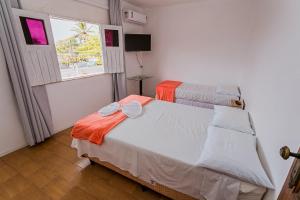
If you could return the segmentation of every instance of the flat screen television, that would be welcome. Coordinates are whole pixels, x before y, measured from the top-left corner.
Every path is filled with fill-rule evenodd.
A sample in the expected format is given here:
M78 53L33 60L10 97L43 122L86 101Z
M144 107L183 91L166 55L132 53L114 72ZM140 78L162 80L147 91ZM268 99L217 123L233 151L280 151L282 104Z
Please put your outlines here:
M149 34L125 34L125 50L129 52L132 51L151 51L151 35Z

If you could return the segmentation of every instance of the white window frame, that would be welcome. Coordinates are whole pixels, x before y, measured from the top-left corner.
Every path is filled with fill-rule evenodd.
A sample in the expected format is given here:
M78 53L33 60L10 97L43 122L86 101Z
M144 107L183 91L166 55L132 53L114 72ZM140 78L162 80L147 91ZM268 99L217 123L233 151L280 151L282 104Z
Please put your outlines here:
M67 81L71 80L84 78L101 75L106 73L105 70L104 53L103 39L104 40L102 33L102 26L104 26L104 25L94 22L92 22L84 20L72 18L67 17L63 17L54 15L50 15L49 18L49 19L53 18L55 19L66 20L78 22L83 22L92 24L100 26L99 27L99 33L101 38L102 52L102 59L104 71L102 72L88 74L84 75L69 77L65 77L65 78L61 76L62 81ZM61 73L61 69L58 62L58 67ZM54 43L55 51L56 51L55 41ZM53 31L52 34L51 32L52 36L53 36ZM57 59L58 61L58 56Z
M103 60L104 62L104 72L107 73L123 73L125 72L124 61L124 48L123 33L122 26L107 25L103 25L101 26L102 38ZM107 47L106 44L105 32L106 28L108 30L117 30L118 32L119 46L117 47Z
M31 86L35 86L40 85L62 81L58 61L51 28L49 15L41 13L25 10L17 9L12 9L15 17L14 25L17 31L17 36L19 39L22 52L24 59L25 64L26 72L28 76ZM24 35L22 27L20 21L20 17L27 17L39 19L43 20L46 31L48 41L48 45L27 45Z
M15 20L14 25L17 31L17 36L20 40L22 52L24 56L26 72L29 78L31 86L43 85L51 83L74 79L84 78L86 77L100 75L104 73L124 73L124 48L123 33L122 26L116 26L108 25L85 21L83 20L57 16L52 16L48 14L25 10L17 9L12 9L15 16ZM68 20L79 21L85 22L98 25L100 30L100 34L102 45L102 55L104 70L104 72L97 73L71 77L62 79L61 70L59 65L53 33L50 21L50 17ZM44 21L48 41L48 45L27 45L23 32L19 17L19 16L41 19ZM106 47L105 38L105 29L118 30L119 43L119 47Z

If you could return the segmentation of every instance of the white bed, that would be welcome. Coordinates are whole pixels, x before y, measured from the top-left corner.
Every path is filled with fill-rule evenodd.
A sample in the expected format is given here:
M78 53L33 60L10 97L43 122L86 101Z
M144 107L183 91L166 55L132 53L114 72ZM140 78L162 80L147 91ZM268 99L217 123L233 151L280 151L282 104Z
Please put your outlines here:
M214 105L217 105L232 106L232 100L240 100L240 92L238 87L235 87L237 92L235 95L231 95L221 94L217 92L218 88L217 86L212 86L196 84L186 83L182 83L181 85L177 87L175 93L176 103L206 108L213 109Z
M199 199L204 197L209 200L218 199L230 200L237 199L261 199L266 191L265 188L246 183L232 177L197 166L198 161L207 135L207 128L213 116L213 110L193 107L154 100L144 107L143 115L135 119L128 118L116 127L105 137L105 142L101 145L96 145L86 141L74 139L72 143L72 147L77 148L79 156L86 154L90 157L97 157L99 160L108 162L123 170L129 171L132 175L152 184L158 183L193 197Z

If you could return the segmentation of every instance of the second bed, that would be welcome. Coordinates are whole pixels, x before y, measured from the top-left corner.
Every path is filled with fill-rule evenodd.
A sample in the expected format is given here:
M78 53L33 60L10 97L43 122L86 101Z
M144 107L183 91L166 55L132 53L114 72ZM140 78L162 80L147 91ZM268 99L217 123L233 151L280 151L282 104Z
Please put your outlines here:
M166 80L158 84L156 88L156 95L157 99L162 100L193 106L206 108L213 109L215 105L220 105L233 107L244 108L244 102L241 98L240 88L236 86L227 86L223 85L217 86L199 84L176 81Z

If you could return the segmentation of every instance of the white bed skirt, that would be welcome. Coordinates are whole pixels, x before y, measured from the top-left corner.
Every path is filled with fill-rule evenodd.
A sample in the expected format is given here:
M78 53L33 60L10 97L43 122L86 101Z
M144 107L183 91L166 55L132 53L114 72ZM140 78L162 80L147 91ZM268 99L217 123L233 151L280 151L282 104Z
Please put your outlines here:
M94 157L114 165L122 170L127 171L133 175L149 183L154 184L158 183L181 192L189 195L197 199L204 197L208 200L237 200L256 200L261 199L266 191L266 189L248 183L242 182L227 176L202 168L197 169L186 166L182 163L179 165L174 161L169 160L160 156L156 156L149 152L138 153L134 148L126 148L120 149L121 147L116 144L112 146L103 145L101 146L85 141L74 139L72 142L72 147L77 149L78 157L86 154L90 157ZM177 172L185 172L184 176Z

